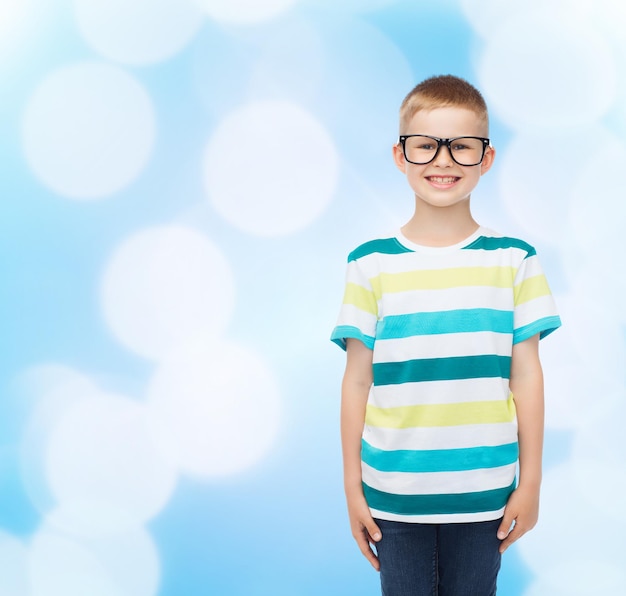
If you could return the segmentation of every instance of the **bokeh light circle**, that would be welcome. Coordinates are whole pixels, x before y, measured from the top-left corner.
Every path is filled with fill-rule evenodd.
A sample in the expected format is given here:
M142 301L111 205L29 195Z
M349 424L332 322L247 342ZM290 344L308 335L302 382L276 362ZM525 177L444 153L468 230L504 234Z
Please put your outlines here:
M321 9L325 12L331 12L343 14L350 13L358 14L372 12L389 8L396 4L400 0L344 0L340 1L332 0L300 0L304 3L312 4L317 11Z
M489 37L496 31L500 25L510 17L512 12L517 12L520 5L516 3L504 3L499 0L459 0L460 7L469 23L478 35L485 37ZM528 1L522 6L527 7Z
M39 512L46 512L57 502L46 479L46 455L52 431L68 409L80 402L101 393L94 381L87 376L69 367L52 363L30 367L21 373L18 382L24 398L30 402L31 412L24 428L20 445L20 473L22 482L30 501Z
M276 438L280 424L281 410L278 384L272 371L262 357L251 349L232 343L209 344L198 342L184 347L161 363L150 384L148 400L156 415L169 425L176 442L175 456L179 458L181 469L192 475L202 477L222 476L242 472L265 457Z
M24 11L24 5L28 3L23 0L3 0L0 4L0 33L3 35L10 33L11 26L16 24L23 15Z
M599 260L595 254L580 250L578 255L567 252L562 257L563 272L572 289L572 293L577 295L588 301L602 303L603 310L607 316L612 318L615 325L626 324L626 311L623 298L626 293L626 276L615 275L614 259L607 259ZM610 249L614 239L607 239L607 254L620 255L620 248L613 254Z
M28 570L28 550L25 544L17 538L0 530L0 560L2 563L2 571L0 574L0 596L14 596L29 594Z
M22 133L25 153L33 172L44 184L60 194L75 199L95 199L109 195L125 187L137 177L147 162L152 150L155 136L155 117L151 100L143 88L131 75L116 67L105 63L85 61L62 67L48 74L35 90L25 108Z
M577 360L584 362L588 370L604 369L613 378L625 381L622 373L623 369L623 364L626 360L626 340L622 332L612 319L611 313L606 311L603 304L599 300L592 301L590 297L578 294L559 297L559 309L567 323L566 331L564 337L567 342L567 346L560 346L565 349L571 348L578 356ZM604 346L602 352L596 348L600 345Z
M314 23L301 18L291 18L287 24L283 22L276 23L264 37L252 36L249 43L254 44L254 57L250 65L249 92L251 96L267 99L288 100L308 105L315 102L324 88L322 82L327 66L327 57L321 30ZM219 89L214 89L212 94L221 93ZM287 46L289 51L285 52Z
M563 227L571 240L562 252L562 263L564 271L573 291L595 305L594 310L601 310L604 318L612 322L614 330L619 328L614 323L626 321L626 310L623 303L623 296L626 289L626 276L616 274L616 264L626 260L626 247L622 239L623 226L621 222L626 221L626 203L616 198L624 195L618 176L607 175L603 173L620 171L626 158L626 145L618 134L604 130L602 134L593 136L587 159L581 167L573 169L571 177L573 185ZM612 355L607 348L606 355ZM626 339L622 338L622 343L626 343Z
M573 358L568 362L561 361L569 351L561 352L561 359L541 358L546 371L545 380L546 403L545 408L545 424L547 429L578 429L606 414L617 403L624 398L624 383L613 376L602 376L610 372L608 368L588 367L583 360L572 354ZM581 369L586 369L586 375L580 376Z
M502 23L495 34L487 41L478 67L482 90L493 113L512 128L523 131L580 129L600 119L614 103L616 95L616 71L613 55L606 41L589 26L558 11L552 11L548 7L522 13Z
M81 498L66 498L47 511L46 522L51 529L74 537L91 539L104 537L125 532L132 528L136 528L142 517L146 517L145 512L132 511L127 507L121 508L119 502L105 500L109 495L104 495L100 498L95 499L89 495L87 499Z
M587 502L597 509L602 510L614 520L620 522L626 530L626 512L620 499L607 499L607 495L626 495L626 469L623 464L615 466L613 462L609 462L590 457L576 459L575 476L576 482L575 486Z
M219 336L229 324L234 304L234 281L230 265L220 250L205 236L194 229L178 225L147 228L128 238L116 249L107 266L103 277L101 299L106 320L118 340L133 351L150 358L160 359L178 344L196 336L213 337Z
M623 140L614 135L606 133L604 135L582 136L580 142L590 139L589 158L572 177L575 184L567 216L573 235L577 242L593 260L601 262L610 254L613 262L622 262L626 256L626 248L622 239L623 225L626 220L626 201L614 201L613 198L624 196L624 186L619 175L611 175L621 170L626 162L626 145ZM610 203L610 215L606 210Z
M47 477L54 495L60 504L76 501L103 505L102 510L118 509L139 524L155 516L167 503L177 482L177 472L171 459L167 457L161 437L165 436L144 406L131 400L113 395L103 394L81 401L68 409L51 432L46 458Z
M611 137L602 127L590 127L580 132L549 135L541 134L517 134L498 154L498 175L499 191L508 212L527 233L547 244L562 247L573 242L572 233L568 225L554 225L566 217L577 185L577 175L593 158L595 154ZM584 151L576 151L583 143L587 145ZM592 139L591 143L585 139Z
M527 13L539 10L549 11L553 13L560 11L567 19L574 19L580 22L596 10L591 9L598 5L591 5L585 0L527 0L523 2L503 2L499 0L460 0L460 7L471 26L477 34L484 38L489 38L498 32L506 22L521 18Z
M536 581L524 592L524 596L588 596L598 593L600 585L602 594L622 594L626 585L626 574L621 564L617 560L611 561L603 560L599 557L585 559L577 558L565 560L554 566L546 569Z
M606 513L603 506L599 508L588 502L578 488L580 479L576 470L577 460L573 459L559 466L550 469L545 473L542 488L540 518L537 526L515 545L528 568L540 578L552 568L572 560L597 560L597 544L603 544L603 557L606 563L617 562L622 563L619 553L623 553L626 546L626 527Z
M587 463L590 459L601 463L602 467L608 466L623 475L624 467L623 463L626 459L626 436L623 430L623 421L626 414L626 390L622 392L621 398L612 411L608 412L601 418L591 421L577 432L572 443L572 460L583 462L582 470L588 469ZM619 507L620 501L618 500L613 504L606 503L603 507L607 512L611 512L615 507ZM585 481L579 481L586 475L576 477L576 486L581 486ZM581 490L584 492L593 488L594 484L590 482ZM614 512L614 516L619 519L623 519L623 511Z
M284 13L293 7L298 0L192 0L210 17L223 24L250 25L264 22L277 17Z
M204 177L206 189L214 207L230 224L246 232L259 236L277 236L295 232L310 224L323 213L333 197L338 178L339 158L330 135L308 112L290 102L268 101L249 104L233 112L225 118L211 137L204 158Z
M170 57L182 49L193 37L202 24L204 16L193 2L174 0L134 0L130 2L123 0L74 0L74 8L78 27L85 40L100 54L110 59L129 64L145 64L157 62Z
M161 573L159 557L153 541L144 528L137 527L122 533L89 539L79 538L58 531L45 522L32 538L30 552L30 582L32 589L31 596L126 596L154 596L158 591Z
M35 12L34 0L2 0L0 3L0 64L4 65L5 61L13 60L17 50L21 49L20 45L29 39L28 33L31 28L30 23Z
M626 386L626 380L621 373L623 363L626 359L626 343L610 309L600 302L581 292L557 296L557 302L564 325L559 331L558 339L542 342L541 355L544 371L546 402L546 427L557 429L581 429L607 415L622 399ZM598 351L598 345L602 345L603 349Z

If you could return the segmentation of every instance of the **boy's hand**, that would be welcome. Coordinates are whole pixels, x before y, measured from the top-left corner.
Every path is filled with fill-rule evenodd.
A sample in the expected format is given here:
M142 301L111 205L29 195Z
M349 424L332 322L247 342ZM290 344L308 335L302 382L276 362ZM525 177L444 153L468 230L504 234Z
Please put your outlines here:
M498 538L503 540L500 546L500 553L504 553L507 548L535 526L538 520L539 500L539 489L527 489L519 486L511 495L506 506L503 518L497 533ZM513 529L510 527L514 523Z
M370 543L379 542L383 535L372 517L364 497L361 495L348 498L348 510L352 534L358 545L362 553L367 559L377 572L381 569L378 558L371 548Z

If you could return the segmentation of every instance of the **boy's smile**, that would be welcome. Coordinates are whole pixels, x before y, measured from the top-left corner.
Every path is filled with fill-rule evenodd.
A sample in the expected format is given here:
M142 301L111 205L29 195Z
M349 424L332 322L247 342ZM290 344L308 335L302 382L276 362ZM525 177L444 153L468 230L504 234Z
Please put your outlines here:
M441 176L431 176L426 178L431 184L437 188L445 189L452 187L454 183L456 183L459 179L458 177L448 176L445 177Z
M448 147L441 146L434 160L426 164L414 164L406 161L401 144L396 144L394 148L394 159L397 166L407 177L408 182L415 194L416 208L453 208L462 203L467 203L473 190L481 177L491 166L496 152L490 146L485 152L482 163L472 166L461 166L453 160ZM411 119L404 134L426 135L442 139L452 139L465 136L486 137L486 125L475 112L465 108L450 106L418 111Z

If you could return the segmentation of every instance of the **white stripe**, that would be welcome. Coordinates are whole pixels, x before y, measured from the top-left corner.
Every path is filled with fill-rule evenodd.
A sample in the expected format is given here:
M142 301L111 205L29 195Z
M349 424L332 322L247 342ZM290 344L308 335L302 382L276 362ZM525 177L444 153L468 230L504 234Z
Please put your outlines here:
M432 427L396 429L373 427L366 425L363 434L363 439L373 447L385 450L412 450L449 449L504 445L517 441L517 422L512 422L484 425L468 425L460 427Z
M370 404L375 407L386 408L416 405L449 404L455 404L479 401L496 401L508 399L509 393L509 383L507 379L495 377L490 378L432 381L374 386L370 398Z
M396 521L408 523L431 523L435 524L472 522L491 521L499 519L503 516L504 511L504 507L496 511L459 514L441 514L412 516L402 515L385 512L370 508L370 512L374 518L389 521Z
M544 273L537 255L533 255L533 256L526 258L520 265L515 281L515 285L521 282L525 279L539 275L543 275Z
M516 329L538 320L544 317L555 316L557 313L556 306L552 295L546 295L521 304L516 307L514 325Z
M496 468L454 472L407 473L397 472L380 472L362 462L362 479L369 486L380 491L398 495L435 494L459 494L497 489L508 487L514 481L516 470L516 463Z
M514 297L512 288L503 288L479 286L469 286L440 289L426 290L417 290L388 293L384 294L384 315L410 314L415 312L418 305L420 312L438 312L457 309L483 308L487 307L498 310L512 311L514 307Z
M373 253L360 258L358 262L362 271L369 279L383 272L393 274L419 269L421 271L480 266L481 267L517 267L524 261L527 254L525 250L513 247L508 249L498 250L455 250L444 253L431 254L420 252L393 254L385 254Z
M512 352L513 335L486 331L482 332L440 334L430 335L419 335L395 339L380 339L376 341L374 362L399 362L416 359L444 358L458 356L491 355L510 356Z
M366 275L363 271L361 266L361 262L353 261L348 263L346 271L346 283L353 283L361 286L366 289L371 291L371 285L369 281L370 276Z
M344 325L348 325L356 327L362 331L366 335L374 338L375 335L377 320L376 316L351 304L342 304L336 325L337 326Z

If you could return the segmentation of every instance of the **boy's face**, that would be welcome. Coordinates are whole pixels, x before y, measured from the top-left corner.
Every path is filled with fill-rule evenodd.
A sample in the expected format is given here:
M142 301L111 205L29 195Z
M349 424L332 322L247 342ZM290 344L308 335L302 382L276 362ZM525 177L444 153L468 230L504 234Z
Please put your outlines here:
M396 144L393 149L394 160L397 166L407 177L409 184L415 193L416 201L420 201L425 205L442 208L449 207L468 201L481 176L489 170L495 157L495 149L488 147L480 164L472 166L461 166L453 160L447 147L442 145L434 160L429 163L421 165L406 162L401 144ZM473 111L458 107L443 107L430 110L418 111L411 119L402 134L418 134L441 138L451 138L467 136L487 137L486 125Z

